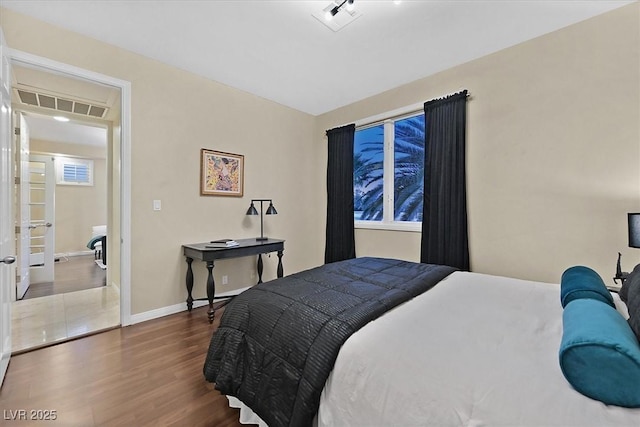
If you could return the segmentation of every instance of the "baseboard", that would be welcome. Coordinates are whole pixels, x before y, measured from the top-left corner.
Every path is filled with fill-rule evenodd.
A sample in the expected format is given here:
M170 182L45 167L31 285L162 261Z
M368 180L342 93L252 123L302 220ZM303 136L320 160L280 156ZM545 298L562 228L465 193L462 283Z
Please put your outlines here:
M120 287L119 284L115 283L117 282L112 282L111 285L118 293L119 295L120 291Z
M178 313L187 310L186 303L173 304L175 305L160 308L141 313L131 315L131 324L134 324ZM249 286L235 290L216 294L216 297L234 296L250 288ZM204 300L198 300L193 302L193 308L197 308L208 305L208 301ZM217 299L214 301L218 302L221 301Z
M136 314L131 314L131 324L134 324L150 320L161 317L178 313L187 310L186 303L182 302L184 303L175 304L171 306L164 307ZM193 301L193 308L196 308L208 305L208 301Z
M58 253L54 254L55 259L56 258L71 257L79 256L94 255L94 251L86 250L88 251L82 251L63 253Z

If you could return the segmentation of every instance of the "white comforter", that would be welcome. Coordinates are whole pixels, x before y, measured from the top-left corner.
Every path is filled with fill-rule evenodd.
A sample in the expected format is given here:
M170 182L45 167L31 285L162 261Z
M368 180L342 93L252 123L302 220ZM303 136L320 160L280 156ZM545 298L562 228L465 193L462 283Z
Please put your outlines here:
M366 326L349 338L342 348L322 394L317 421L318 426L573 426L640 426L640 410L608 406L579 394L565 379L558 364L558 353L562 332L562 313L558 285L518 280L474 273L456 272L429 291L394 309ZM624 306L615 295L620 310L624 312Z

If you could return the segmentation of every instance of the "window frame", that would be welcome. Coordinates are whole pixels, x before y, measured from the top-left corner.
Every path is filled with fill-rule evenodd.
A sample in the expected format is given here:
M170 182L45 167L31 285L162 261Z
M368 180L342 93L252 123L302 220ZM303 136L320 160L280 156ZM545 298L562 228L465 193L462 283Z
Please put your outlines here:
M383 124L384 146L383 175L383 192L384 196L383 205L383 219L379 221L361 220L354 220L354 229L360 229L387 230L393 231L418 232L422 231L422 221L397 221L394 219L395 185L395 176L394 172L395 160L395 138L394 123L397 121L419 115L424 113L424 109L423 104L415 104L410 106L405 107L375 116L360 120L355 122L356 127L356 131Z
M56 185L83 186L94 186L94 162L92 159L61 156L55 156ZM65 172L64 174L65 165L71 165L75 167L82 166L86 167L88 176L88 181L84 182L74 181L69 181L65 180Z

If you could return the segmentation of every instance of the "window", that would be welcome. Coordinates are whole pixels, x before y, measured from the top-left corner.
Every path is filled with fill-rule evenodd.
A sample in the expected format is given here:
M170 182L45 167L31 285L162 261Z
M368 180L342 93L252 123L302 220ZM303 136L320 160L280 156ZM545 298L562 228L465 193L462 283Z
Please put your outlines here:
M93 160L87 159L60 157L56 157L56 168L57 184L66 185L76 185L93 186Z
M422 220L424 165L424 113L415 113L398 118L386 120L356 129L354 144L354 218L358 226L377 228L400 228L404 225L419 224Z

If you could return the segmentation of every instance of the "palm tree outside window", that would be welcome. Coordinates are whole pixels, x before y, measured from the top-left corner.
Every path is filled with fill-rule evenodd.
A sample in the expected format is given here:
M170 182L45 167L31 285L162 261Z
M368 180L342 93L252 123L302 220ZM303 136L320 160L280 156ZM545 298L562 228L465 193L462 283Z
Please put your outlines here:
M415 113L411 115L387 120L356 129L354 144L354 220L382 223L412 222L418 223L422 222L424 173L424 113Z

